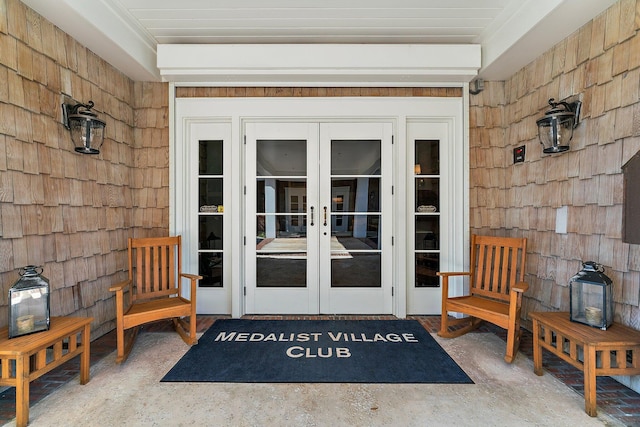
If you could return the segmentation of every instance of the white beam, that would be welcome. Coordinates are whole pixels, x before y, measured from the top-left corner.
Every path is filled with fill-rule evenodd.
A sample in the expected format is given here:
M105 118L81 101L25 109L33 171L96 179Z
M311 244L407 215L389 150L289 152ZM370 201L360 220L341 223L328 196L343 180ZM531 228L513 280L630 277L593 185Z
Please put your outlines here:
M508 10L504 11L509 17L500 28L488 28L486 33L475 41L483 45L482 60L482 67L478 75L486 80L495 81L506 80L545 52L604 11L619 0L527 0L514 3L518 5L518 9L514 11Z
M206 83L211 85L258 86L267 85L318 86L322 85L351 86L355 85L418 86L440 83L459 86L475 77L480 66L481 52L479 45L334 44L320 44L304 45L300 44L254 45L250 44L218 45L188 44L162 45L158 46L158 67L164 81Z
M27 5L113 66L135 81L160 81L160 75L156 66L156 41L149 35L135 22L131 20L125 12L114 7L112 2L101 0L21 0Z

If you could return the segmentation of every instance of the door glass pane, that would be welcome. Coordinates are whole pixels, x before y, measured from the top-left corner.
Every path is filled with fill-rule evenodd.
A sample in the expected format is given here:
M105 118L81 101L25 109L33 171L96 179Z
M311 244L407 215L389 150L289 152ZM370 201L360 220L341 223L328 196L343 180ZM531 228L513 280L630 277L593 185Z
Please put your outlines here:
M222 244L223 230L223 218L219 215L201 215L199 219L199 245L200 249L211 249L222 250L223 246Z
M415 140L415 163L414 168L415 190L415 280L415 287L421 288L428 287L440 287L440 281L436 273L439 269L440 231L440 199L439 140Z
M439 216L417 216L415 220L415 236L416 240L415 245L416 250L439 250Z
M203 278L198 282L200 287L222 287L222 267L223 253L205 253L201 252L199 255L199 273Z
M306 187L307 183L305 178L289 178L285 179L275 178L267 178L257 177L257 189L256 212L261 213L302 213L306 212L306 195L307 191Z
M336 218L341 218L344 226L339 228L336 226L332 232L331 243L331 247L332 253L341 253L345 250L365 250L365 251L381 249L379 239L379 233L380 215L346 215L332 214L332 224L337 223Z
M223 193L222 189L223 185L223 178L209 178L201 177L199 180L199 204L201 212L218 212L218 206L223 206Z
M439 178L423 178L421 177L416 179L416 195L415 193L416 212L424 213L435 212L439 212Z
M199 141L199 175L222 175L223 171L223 166L222 149L223 141L219 140L215 141Z
M256 264L257 272L257 287L286 287L291 288L298 287L302 288L306 287L306 266L307 262L306 257L295 258L296 256L288 252L280 253L258 254Z
M223 245L223 224L224 220L223 191L223 141L219 140L199 140L198 179L198 200L199 204L198 221L198 246L199 274L204 278L197 283L201 287L222 287Z
M371 212L380 212L380 178L376 177L359 177L357 178L332 178L332 212L356 212L360 213Z
M331 223L331 287L381 287L381 250L379 237L381 220L380 209L381 140L331 140L331 204L329 216Z
M439 175L439 140L415 140L415 175Z
M381 255L378 253L349 253L343 257L334 257L332 254L331 267L331 281L332 287L381 287Z
M307 287L307 215L306 140L257 140L257 167L256 187L257 191L256 212L256 287Z
M306 140L257 140L257 167L256 171L258 176L306 176L306 169L307 153Z
M331 175L380 175L381 157L381 141L377 140L331 140Z
M436 274L439 269L439 253L416 253L415 258L416 270L415 287L440 287L440 279Z

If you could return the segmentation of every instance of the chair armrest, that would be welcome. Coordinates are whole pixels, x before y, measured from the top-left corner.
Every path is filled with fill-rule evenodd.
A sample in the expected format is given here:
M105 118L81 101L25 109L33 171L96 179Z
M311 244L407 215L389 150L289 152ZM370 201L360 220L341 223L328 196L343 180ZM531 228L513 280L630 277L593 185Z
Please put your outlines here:
M190 280L190 297L192 300L195 298L195 294L197 286L197 281L202 279L202 276L193 274L184 273L180 273L180 278L185 278ZM178 282L178 294L181 295L182 293L182 284Z
M448 283L449 277L456 276L470 276L470 272L435 272L438 276L442 277L441 287L442 295L442 312L446 314L446 301L449 297L449 287Z
M437 272L436 274L439 276L443 277L458 276L463 275L470 276L470 272Z
M528 283L524 282L519 282L512 286L511 289L513 291L523 293L527 291L529 287Z
M109 288L109 292L110 290L112 292L123 291L131 285L131 281L130 280L126 280L126 281L121 282L114 285Z

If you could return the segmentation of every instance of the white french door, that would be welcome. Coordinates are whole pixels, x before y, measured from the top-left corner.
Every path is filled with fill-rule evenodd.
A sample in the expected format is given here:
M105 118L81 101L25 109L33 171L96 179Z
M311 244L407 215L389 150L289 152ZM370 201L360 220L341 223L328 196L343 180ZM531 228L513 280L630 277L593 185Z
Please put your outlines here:
M246 122L245 172L245 273L246 313L317 314L333 314L346 313L379 314L392 313L392 157L392 124L375 122L349 123L289 123Z

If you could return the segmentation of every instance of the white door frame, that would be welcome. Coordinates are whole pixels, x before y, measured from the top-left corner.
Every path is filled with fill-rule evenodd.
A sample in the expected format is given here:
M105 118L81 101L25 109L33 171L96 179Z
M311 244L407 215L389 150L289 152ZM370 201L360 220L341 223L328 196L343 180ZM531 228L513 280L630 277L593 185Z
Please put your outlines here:
M413 207L409 202L409 180L413 178L412 159L407 147L407 122L414 121L442 122L446 127L450 157L454 163L451 189L444 200L456 214L450 229L454 235L450 237L452 243L446 251L441 252L441 270L460 270L466 267L468 255L465 244L469 238L468 184L468 147L466 129L466 98L432 98L428 97L398 98L390 97L290 98L175 98L171 95L170 111L171 123L174 127L170 137L170 233L186 234L197 232L189 222L188 201L185 190L189 186L184 172L193 167L184 153L184 143L193 125L197 123L223 122L229 124L231 132L231 146L228 163L231 174L229 178L229 199L225 206L226 218L232 218L225 248L225 257L232 262L226 270L225 279L229 286L229 304L232 317L240 317L245 313L244 302L243 250L246 237L242 224L244 180L242 121L247 120L287 120L344 122L371 121L391 121L394 125L394 169L397 173L392 178L394 190L393 259L393 314L404 318L407 313L408 284L414 280L408 274L408 258L414 258L411 250L413 237L408 234L407 218ZM197 262L185 254L185 270L197 270Z

